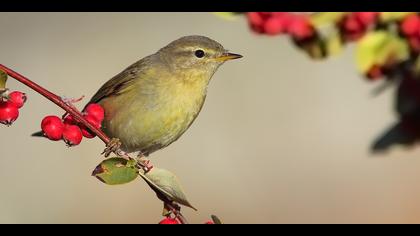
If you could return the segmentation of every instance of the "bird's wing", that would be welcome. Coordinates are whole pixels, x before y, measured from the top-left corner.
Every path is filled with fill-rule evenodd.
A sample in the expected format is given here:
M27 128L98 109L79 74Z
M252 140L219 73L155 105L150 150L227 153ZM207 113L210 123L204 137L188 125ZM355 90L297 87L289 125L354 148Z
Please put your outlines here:
M123 71L112 78L101 87L92 98L88 104L93 103L98 103L103 99L112 96L118 96L121 92L126 90L136 79L140 78L139 74L145 69L146 63L147 58L144 58L127 68Z

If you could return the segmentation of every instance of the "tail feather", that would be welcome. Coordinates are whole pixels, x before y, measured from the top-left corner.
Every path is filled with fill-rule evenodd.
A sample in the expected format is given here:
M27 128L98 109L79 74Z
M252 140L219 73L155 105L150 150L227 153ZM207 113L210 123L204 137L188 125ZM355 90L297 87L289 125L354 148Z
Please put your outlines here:
M35 137L44 137L44 135L43 131L39 131L34 133L30 136Z

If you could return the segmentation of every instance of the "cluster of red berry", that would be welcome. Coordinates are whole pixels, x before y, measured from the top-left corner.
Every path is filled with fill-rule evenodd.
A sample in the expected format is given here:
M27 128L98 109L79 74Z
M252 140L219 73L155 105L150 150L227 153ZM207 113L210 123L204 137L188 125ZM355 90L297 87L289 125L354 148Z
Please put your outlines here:
M247 15L248 21L251 28L255 32L269 35L288 34L298 40L304 40L312 37L316 35L316 30L311 22L308 14L302 13L278 12L249 12ZM337 25L346 40L353 41L359 39L367 30L371 26L375 23L378 18L379 12L353 12L346 15L337 23Z
M160 224L180 224L180 223L177 219L169 217L167 217L165 218L158 223ZM210 220L210 221L205 222L205 224L215 224L214 222Z
M327 47L329 38L325 38L322 33L323 28L315 24L311 14L305 13L275 12L248 12L246 14L250 28L256 33L270 35L289 34L297 46L305 51L313 58L326 58L329 54ZM410 49L411 53L417 56L420 52L420 17L419 13L410 13L406 14L402 17L397 17L392 20L382 20L386 17L384 12L347 12L342 14L337 14L338 17L331 20L332 25L335 29L331 30L338 32L340 44L357 41L371 31L381 30L396 34L400 38L405 40ZM386 77L394 71L395 67L400 66L392 58L380 65L374 64L368 71L364 72L367 78L373 80Z
M18 91L14 91L6 95L4 93L0 99L0 123L10 126L19 116L19 109L23 107L27 99L27 98L26 94Z
M284 12L248 12L247 15L250 26L255 32L265 34L271 35L284 34L290 34L294 38L298 40L303 40L312 37L315 33L315 31L309 20L308 16L305 14L299 14Z
M43 119L41 123L41 128L44 134L44 136L53 141L64 140L68 146L72 146L79 145L84 137L90 139L95 137L95 134L91 131L84 125L76 121L71 115L67 115L62 119L56 116L48 116ZM104 117L104 109L100 105L96 104L89 104L83 112L83 116L89 123L98 128L100 128Z
M377 21L379 14L378 12L353 12L344 16L337 24L342 36L345 41L355 41L359 39L366 33L369 28L374 26Z

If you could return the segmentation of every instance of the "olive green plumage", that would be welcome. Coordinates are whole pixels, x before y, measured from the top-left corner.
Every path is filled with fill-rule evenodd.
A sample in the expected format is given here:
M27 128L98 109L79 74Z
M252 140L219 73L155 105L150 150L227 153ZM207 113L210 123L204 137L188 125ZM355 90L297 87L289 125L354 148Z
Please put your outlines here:
M93 97L89 103L99 103L105 109L105 118L103 124L103 130L110 138L118 138L122 143L122 150L130 153L140 151L145 155L165 147L175 141L188 129L199 113L205 100L207 92L207 86L211 78L221 64L227 60L241 57L240 55L229 53L219 43L204 36L186 36L174 41L154 54L146 57L135 63L104 84Z

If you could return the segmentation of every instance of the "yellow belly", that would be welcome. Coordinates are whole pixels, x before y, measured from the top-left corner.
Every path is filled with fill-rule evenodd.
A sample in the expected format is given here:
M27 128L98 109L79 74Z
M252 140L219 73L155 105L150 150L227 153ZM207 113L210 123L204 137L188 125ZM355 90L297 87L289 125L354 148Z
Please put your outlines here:
M105 110L105 119L103 125L104 132L109 136L115 138L119 138L123 145L122 147L124 151L131 152L141 151L147 155L155 151L167 146L178 139L188 128L197 116L200 111L206 96L206 91L205 86L194 87L180 84L175 86L171 85L166 88L160 88L158 93L148 91L134 90L121 95L104 99L101 103Z

